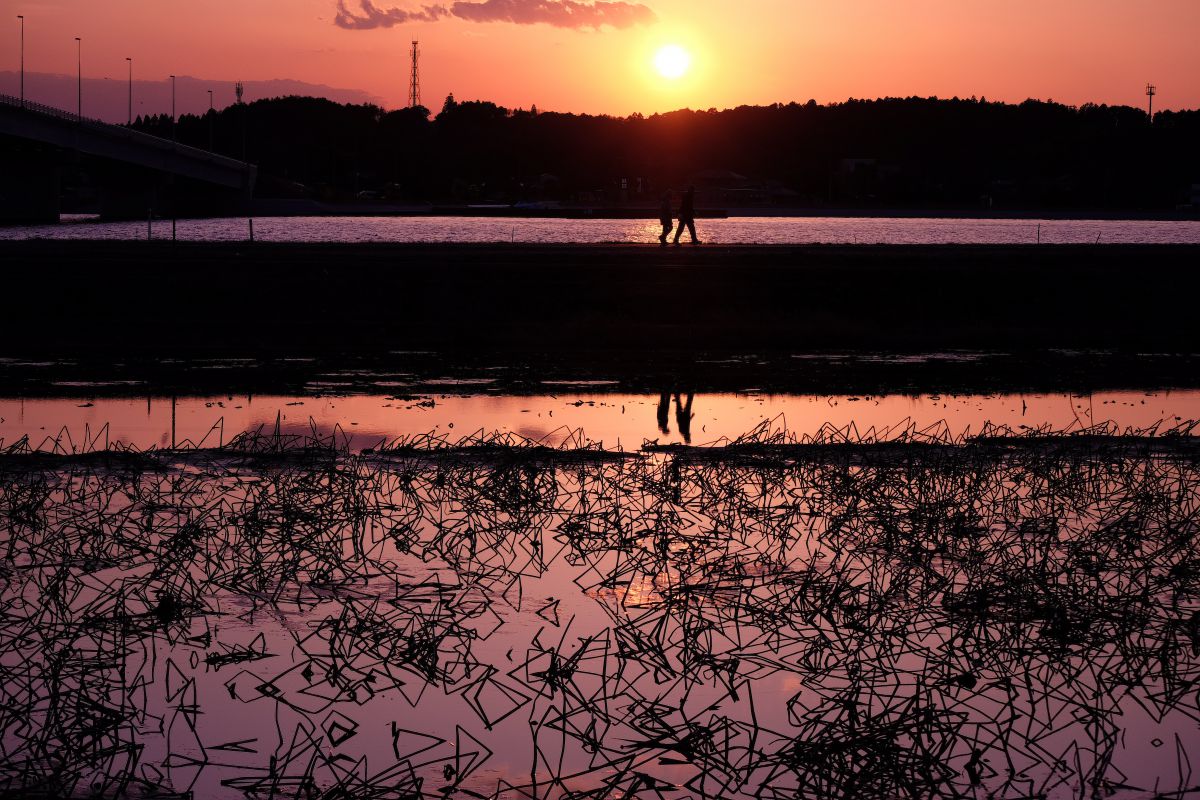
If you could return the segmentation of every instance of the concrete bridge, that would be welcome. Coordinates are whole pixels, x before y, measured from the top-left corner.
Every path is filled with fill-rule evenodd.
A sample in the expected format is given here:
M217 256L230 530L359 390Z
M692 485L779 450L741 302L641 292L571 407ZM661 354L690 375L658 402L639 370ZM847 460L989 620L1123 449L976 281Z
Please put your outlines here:
M184 216L239 213L248 203L257 177L254 165L111 124L0 94L0 223L51 222L58 220L63 172L69 170L82 175L93 191L102 216L113 218L144 218L149 213Z

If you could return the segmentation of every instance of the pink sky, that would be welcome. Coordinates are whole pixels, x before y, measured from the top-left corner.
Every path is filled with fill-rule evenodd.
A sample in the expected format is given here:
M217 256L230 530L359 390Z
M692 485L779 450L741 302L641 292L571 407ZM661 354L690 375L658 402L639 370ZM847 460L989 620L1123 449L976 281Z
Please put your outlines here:
M219 81L285 78L365 91L389 107L403 106L407 92L409 39L422 40L423 103L436 111L449 91L461 99L482 98L510 106L613 114L784 102L902 95L979 96L1012 102L1031 97L1074 103L1094 101L1144 106L1147 80L1160 86L1155 108L1200 108L1200 3L1195 0L1013 0L993 4L968 0L646 0L622 2L601 9L622 27L574 28L524 20L528 0L375 0L375 19L354 0L345 0L351 19L369 26L390 14L392 20L411 12L432 20L357 29L336 26L336 0L0 0L8 27L0 70L17 69L18 13L26 16L26 70L74 74L76 36L83 37L84 77L124 79L126 55L135 58L135 78L154 81L172 73ZM656 49L671 42L687 48L694 58L691 73L674 83L659 77L650 66ZM578 19L594 13L587 0L573 0L576 7L554 17ZM572 0L539 0L543 15Z

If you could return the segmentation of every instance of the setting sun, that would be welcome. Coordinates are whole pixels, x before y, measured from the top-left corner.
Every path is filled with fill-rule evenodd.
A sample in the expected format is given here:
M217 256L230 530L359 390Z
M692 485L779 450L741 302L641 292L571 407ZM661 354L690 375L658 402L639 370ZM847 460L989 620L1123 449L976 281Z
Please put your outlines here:
M688 71L691 63L691 55L679 45L667 45L658 50L654 58L654 64L656 69L661 76L672 80L680 78Z

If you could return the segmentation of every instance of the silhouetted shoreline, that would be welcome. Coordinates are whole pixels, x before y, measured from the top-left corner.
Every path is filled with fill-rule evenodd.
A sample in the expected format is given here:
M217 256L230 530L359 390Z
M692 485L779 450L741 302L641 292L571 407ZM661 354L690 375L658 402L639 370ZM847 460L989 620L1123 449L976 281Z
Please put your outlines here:
M874 351L808 352L753 352L730 350L644 350L629 348L595 351L511 350L499 348L383 352L299 350L261 353L252 358L227 346L224 357L174 351L172 355L97 351L68 346L23 357L0 356L0 396L25 398L211 397L239 394L285 396L383 394L411 399L420 396L537 396L575 391L596 395L630 393L651 395L666 390L710 394L747 393L773 395L968 395L1013 393L1082 395L1110 391L1168 391L1200 388L1200 354L1156 354L1048 349L1019 353L956 350L922 353Z
M1002 220L1077 220L1189 221L1200 219L1200 208L1179 210L1045 209L986 211L977 209L926 207L917 208L769 207L698 208L697 219L713 219L746 217L769 218L855 218ZM593 219L658 219L658 206L619 207L470 205L440 205L333 203L310 200L257 199L253 203L254 216L384 216L407 217L443 216L480 217Z
M1039 208L1069 213L1083 207L1135 214L1199 205L1196 142L1200 111L1159 111L1152 122L1143 108L1088 104L1076 107L1032 100L1016 104L971 99L886 98L820 105L813 102L616 118L507 108L485 101L459 101L449 96L439 111L418 107L387 112L371 106L340 105L316 98L286 97L230 107L204 117L184 115L174 127L165 115L135 119L134 128L187 143L251 161L260 168L255 197L448 205L558 202L565 206L653 206L664 189L697 186L697 208L826 209L939 208L1009 215Z

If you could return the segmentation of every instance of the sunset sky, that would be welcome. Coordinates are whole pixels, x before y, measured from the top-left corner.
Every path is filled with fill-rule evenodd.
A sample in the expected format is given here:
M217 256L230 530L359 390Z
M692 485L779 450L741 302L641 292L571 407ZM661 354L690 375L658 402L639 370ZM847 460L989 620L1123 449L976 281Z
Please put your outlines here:
M1156 108L1200 108L1200 3L1195 0L1015 0L993 4L974 0L648 0L595 4L569 0L376 0L372 2L323 0L0 0L8 26L0 70L17 70L18 13L26 16L26 70L75 74L75 36L83 37L84 77L125 79L125 56L135 58L135 78L157 81L172 73L217 81L285 78L365 91L388 107L403 106L407 92L409 39L421 39L424 104L438 111L448 91L463 99L488 99L513 107L619 114L815 99L820 102L889 95L982 96L1014 102L1030 97L1077 103L1092 101L1144 106L1143 86L1149 79L1159 86ZM655 53L673 43L691 54L690 70L674 81L654 70Z

